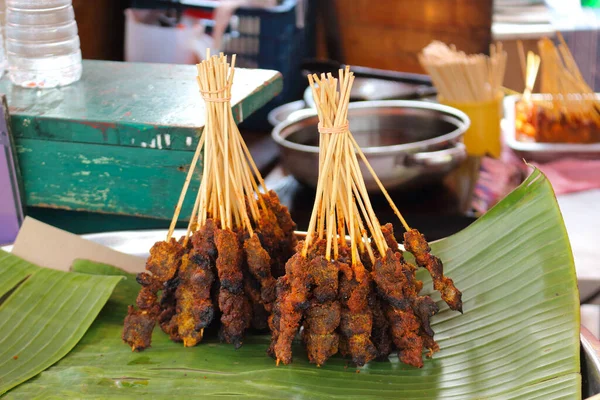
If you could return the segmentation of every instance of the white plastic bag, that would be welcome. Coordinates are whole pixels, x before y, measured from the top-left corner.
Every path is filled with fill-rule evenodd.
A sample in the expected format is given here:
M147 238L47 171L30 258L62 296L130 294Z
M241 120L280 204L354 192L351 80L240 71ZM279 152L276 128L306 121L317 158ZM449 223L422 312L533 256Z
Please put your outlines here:
M162 11L152 10L126 9L125 13L126 17L125 38L125 61L132 62L144 62L186 64L194 64L203 59L205 49L212 46L212 39L205 32L205 28L197 20L189 18L183 18L180 24L176 27L163 27L154 23Z

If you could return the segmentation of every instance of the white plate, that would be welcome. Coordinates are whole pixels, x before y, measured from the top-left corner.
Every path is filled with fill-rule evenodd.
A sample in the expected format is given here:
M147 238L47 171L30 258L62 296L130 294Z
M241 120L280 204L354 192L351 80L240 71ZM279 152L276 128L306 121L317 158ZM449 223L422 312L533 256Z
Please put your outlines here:
M502 128L506 144L520 157L528 161L532 161L545 162L567 157L578 158L600 158L600 143L584 144L562 143L546 143L526 142L518 141L516 135L515 122L516 118L515 105L520 96L515 95L504 98L504 119ZM544 98L541 95L536 94L532 95L532 100Z

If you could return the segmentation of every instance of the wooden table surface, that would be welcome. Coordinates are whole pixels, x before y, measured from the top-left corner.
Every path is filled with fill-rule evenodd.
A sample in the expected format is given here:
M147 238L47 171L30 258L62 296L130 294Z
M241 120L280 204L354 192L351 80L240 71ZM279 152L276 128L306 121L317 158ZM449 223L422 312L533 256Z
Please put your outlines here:
M195 78L197 74L195 66L186 65L116 62L84 60L82 80L66 87L40 90L23 88L12 85L7 76L0 80L0 93L6 94L12 121L12 134L18 139L22 138L135 147L164 148L174 150L195 150L195 133L201 131L205 123L205 104L200 95ZM277 71L256 69L236 69L232 91L232 107L235 120L239 123L278 94L282 88L281 74Z
M584 299L589 298L600 290L600 247L597 242L600 235L600 189L559 195L557 199L562 213L573 253L579 283L580 297ZM600 295L597 295L590 301L600 305Z

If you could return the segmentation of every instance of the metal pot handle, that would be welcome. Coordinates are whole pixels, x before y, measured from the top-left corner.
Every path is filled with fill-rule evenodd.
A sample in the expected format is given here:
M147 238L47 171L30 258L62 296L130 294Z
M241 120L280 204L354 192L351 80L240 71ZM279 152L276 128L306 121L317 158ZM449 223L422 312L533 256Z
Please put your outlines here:
M429 167L441 167L462 162L467 156L465 145L461 142L456 142L454 146L443 150L428 152L420 152L407 155L405 162L407 166L416 166L414 165Z

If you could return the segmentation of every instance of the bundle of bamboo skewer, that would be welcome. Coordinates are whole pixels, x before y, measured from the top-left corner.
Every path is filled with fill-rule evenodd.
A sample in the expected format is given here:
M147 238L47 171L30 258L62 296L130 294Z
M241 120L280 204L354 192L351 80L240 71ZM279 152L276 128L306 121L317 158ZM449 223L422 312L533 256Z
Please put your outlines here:
M585 81L562 35L557 33L559 41L558 47L548 38L543 38L538 42L539 56L533 55L530 51L527 57L527 62L521 61L525 66L526 87L522 99L517 105L517 131L525 137L532 138L539 142L595 142L600 141L600 102L597 96ZM531 101L531 93L537 74L538 66L541 72L541 90L543 98ZM521 60L525 59L521 49Z
M418 367L423 367L422 352L428 348L430 357L439 348L434 339L429 320L439 309L430 297L418 295L423 285L415 277L416 267L404 260L390 224L381 227L370 200L359 164L362 160L406 230L404 237L405 248L414 255L418 265L429 270L434 280L434 286L453 310L462 310L461 294L450 278L444 277L442 261L430 253L430 249L423 235L408 225L376 175L350 131L347 119L349 98L354 77L348 68L339 71L339 80L330 75L308 76L319 118L320 146L319 176L314 204L305 241L286 265L286 274L278 279L276 301L270 326L272 333L270 353L280 363L289 364L292 359L292 342L300 327L310 362L321 365L330 357L338 352L351 357L353 362L360 366L376 358L386 358L396 348L402 362Z
M209 217L218 220L224 228L242 227L252 234L254 225L259 218L258 202L263 200L255 197L259 190L259 184L266 192L266 186L233 119L230 103L236 55L232 56L231 65L222 53L218 56L211 56L208 52L206 61L197 65L198 74L196 78L201 93L206 105L206 124L192 160L167 236L167 241L171 237L180 213L183 202L201 152L204 151L202 178L188 226L187 237L206 222Z
M194 346L202 341L205 329L212 325L218 326L221 339L237 347L241 346L246 330L251 327L264 330L268 328L268 320L275 297L275 279L283 274L284 266L296 247L295 225L287 209L280 204L277 195L267 189L233 118L230 102L235 69L235 55L230 64L223 54L211 57L208 53L206 60L197 65L197 82L206 106L206 124L195 152L165 241L158 242L151 248L145 271L138 276L138 281L142 286L136 302L138 308L130 307L124 325L123 340L135 350L142 350L150 346L152 331L156 322L174 341L182 341L186 347ZM172 237L187 192L202 151L204 151L201 181L190 217L186 234L177 241ZM220 324L212 323L220 313Z
M501 91L506 67L507 55L500 42L496 45L490 44L490 57L481 54L469 55L457 50L454 45L449 46L439 41L434 41L422 50L418 57L422 66L431 77L434 85L443 99L450 102L465 103L490 101L495 100Z
M356 154L361 158L371 173L405 228L410 229L371 167L356 141L350 133L347 118L350 89L355 78L347 67L345 72L340 70L340 92L335 92L338 81L330 74L319 79L316 75L308 77L314 96L320 121L319 129L321 133L320 148L320 178L318 183L315 201L303 250L305 256L314 239L322 239L326 236L327 243L326 258L338 259L338 242L345 239L348 232L350 239L353 263L358 260L358 245L362 253L367 251L373 263L375 258L370 247L366 245L370 236L382 254L387 249L380 225L370 202Z

